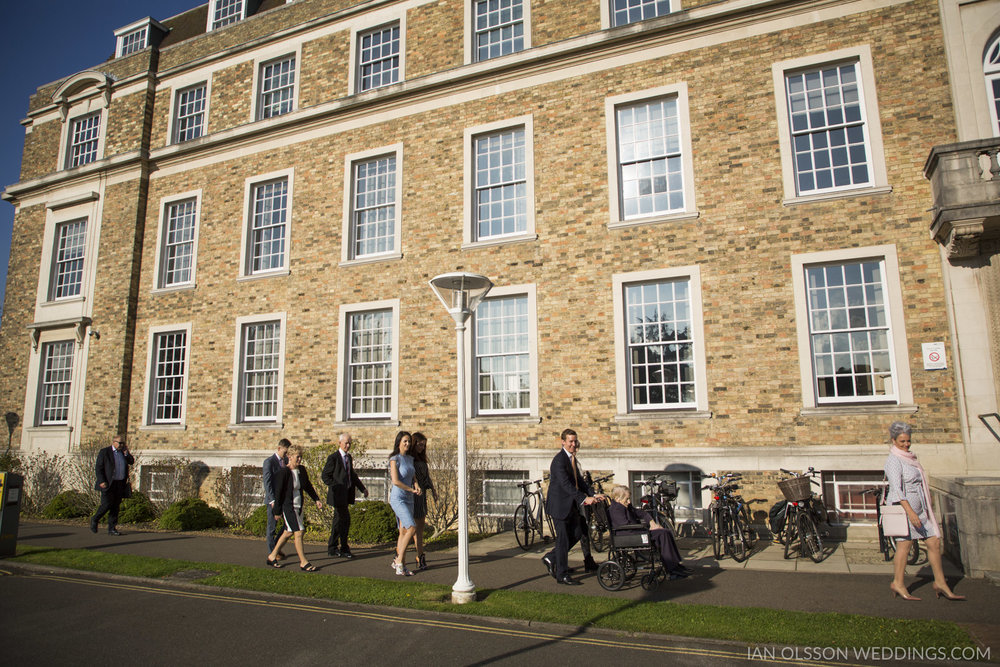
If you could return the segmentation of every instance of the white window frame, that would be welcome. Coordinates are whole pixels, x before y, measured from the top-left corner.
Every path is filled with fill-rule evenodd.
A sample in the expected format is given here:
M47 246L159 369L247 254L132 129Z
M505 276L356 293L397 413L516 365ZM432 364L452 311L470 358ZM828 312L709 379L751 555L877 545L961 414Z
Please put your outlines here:
M469 248L538 240L535 225L535 202L533 144L533 116L529 114L464 129L463 150L463 172L465 176L465 183L463 201L463 248ZM526 231L511 234L491 236L484 239L478 239L476 212L476 165L475 140L482 136L523 127L525 137Z
M287 324L285 311L271 313L238 317L236 321L234 344L234 356L231 413L229 428L252 427L283 427L283 394L285 362L287 346ZM279 342L280 346L276 387L276 413L274 417L246 419L242 396L244 387L242 378L244 369L243 350L244 327L260 324L265 324L277 321L280 327Z
M149 329L147 341L146 379L144 390L144 402L143 426L161 429L184 428L186 421L186 412L191 360L192 335L192 324L188 322L179 324L153 326ZM156 401L155 382L157 378L156 371L157 360L156 355L157 349L156 345L159 335L181 333L185 333L184 363L180 411L180 417L175 420L157 421L155 417Z
M155 271L152 289L153 293L174 291L194 288L196 281L197 264L202 198L202 190L198 189L161 198L157 233ZM166 269L165 254L167 246L166 237L169 223L168 216L171 206L183 203L190 200L194 200L195 208L195 214L192 244L190 280L167 285L165 281Z
M682 267L658 269L617 274L612 277L613 297L617 420L629 420L646 417L653 418L709 418L705 331L704 326L700 266L695 265ZM633 284L675 280L686 279L689 285L691 325L692 329L695 390L695 403L676 407L660 406L652 408L634 407L631 398L630 366L628 358L628 342L626 338L627 307L624 295L625 287Z
M106 127L106 115L103 109L99 109L70 116L67 121L64 141L64 169L71 169L83 167L101 160L103 156ZM73 165L73 150L75 146L73 139L75 124L89 118L97 118L98 125L97 130L97 142L94 152L94 157L86 162Z
M529 405L527 409L481 412L478 406L479 393L477 384L475 332L476 323L474 313L466 329L465 338L466 357L470 360L465 370L467 394L466 401L467 418L476 421L517 421L526 420L537 423L539 415L538 337L537 296L535 284L493 286L486 300L512 296L525 296L527 301L529 372Z
M464 63L469 64L475 62L484 62L488 60L493 60L518 53L523 53L531 48L531 0L520 0L522 5L522 16L521 23L523 27L523 48L513 53L480 60L476 43L478 34L477 28L476 11L477 0L465 0L464 20L465 34Z
M116 58L120 58L143 50L149 46L150 42L150 24L145 20L142 24L131 29L127 28L122 31L116 31ZM136 40L131 39L135 36L139 36ZM141 46L135 46L136 43L141 43Z
M294 179L294 168L253 176L245 180L240 268L238 280L248 280L289 274L292 230L292 222ZM252 242L253 236L251 228L253 221L254 196L257 187L281 180L287 180L285 228L285 245L282 266L262 271L252 271Z
M400 338L400 299L388 299L384 300L341 305L339 309L338 329L339 339L337 362L337 373L338 383L336 409L337 420L341 423L371 424L380 425L398 425L400 372L399 362ZM350 331L349 319L351 315L363 312L390 309L394 336L391 355L392 373L392 382L390 394L391 407L388 415L376 417L350 417L350 379L349 375Z
M189 85L172 89L170 115L171 122L170 137L170 143L174 144L192 141L205 136L208 132L210 89L210 81L203 80ZM204 88L204 106L202 112L201 131L198 137L180 139L180 96L198 88Z
M405 10L394 9L390 11L372 13L370 22L361 27L352 27L351 34L351 47L349 60L348 95L368 93L379 90L390 85L395 85L406 80L405 70L406 38L406 15ZM398 77L396 82L378 87L364 90L360 90L360 41L362 36L379 29L383 29L398 22L400 36L399 41L399 58Z
M866 413L880 411L881 406L895 407L897 412L910 412L914 411L906 331L896 245L890 244L791 255L791 263L802 396L803 414L831 414L846 410ZM892 361L894 371L895 399L873 397L844 403L819 402L814 377L805 268L814 265L852 262L872 259L882 260L886 295L885 304L888 311Z
M994 84L1000 85L1000 33L991 39L988 46L984 51L983 63L983 71L987 103L988 101L991 123L991 136L1000 136L1000 114L998 114L998 105L1000 105L1000 93L994 92Z
M292 52L285 51L274 57L258 58L255 62L254 80L253 85L254 94L252 119L256 121L268 120L291 114L298 109L298 98L300 82L299 78L301 58L301 45L298 45ZM263 86L264 79L263 74L266 67L289 60L294 60L292 89L291 96L291 108L284 112L265 117L263 100L265 93Z
M52 252L46 302L58 302L70 300L77 300L83 298L87 286L85 282L87 276L88 256L88 241L90 230L90 223L87 217L60 221L54 224ZM75 293L61 296L55 295L58 288L57 279L60 266L64 263L59 260L61 231L71 225L83 223L82 255L76 261L80 262L78 287Z
M238 13L238 17L227 21L225 24L216 26L214 18L218 4L224 0L209 0L208 4L206 32L214 31L245 20L247 16L247 6L250 0L240 0L241 4L240 9Z
M670 0L670 8L668 13L636 21L619 24L614 24L613 7L614 0L601 0L600 4L601 22L601 28L605 30L610 28L636 24L670 15L680 10L679 0Z
M864 44L859 46L773 63L772 69L779 143L782 167L784 205L788 206L803 203L854 196L886 193L891 191L887 175L881 126L870 45ZM870 183L799 194L798 190L787 101L786 75L795 71L847 63L857 62L859 75L859 88L864 118L864 126L870 169Z
M693 157L692 153L688 89L686 82L673 84L605 98L605 104L609 197L609 214L608 229L689 219L698 217L695 199ZM680 209L640 217L624 218L622 207L617 122L617 108L661 98L676 98L679 129L684 206Z
M361 264L380 261L402 259L401 244L401 236L403 193L403 143L396 144L349 154L344 157L344 195L343 208L341 265ZM355 227L354 223L355 203L355 169L357 164L388 156L394 156L396 165L394 196L393 237L393 247L386 252L357 255L354 248L355 242Z
M72 337L41 342L38 347L39 355L35 409L33 425L39 427L53 426L62 427L68 426L73 418L74 410L74 386L77 373L78 353L79 346L76 340ZM42 417L45 411L46 363L48 352L54 345L67 346L71 354L69 373L68 390L65 396L66 404L65 408L66 414L65 419L47 421Z

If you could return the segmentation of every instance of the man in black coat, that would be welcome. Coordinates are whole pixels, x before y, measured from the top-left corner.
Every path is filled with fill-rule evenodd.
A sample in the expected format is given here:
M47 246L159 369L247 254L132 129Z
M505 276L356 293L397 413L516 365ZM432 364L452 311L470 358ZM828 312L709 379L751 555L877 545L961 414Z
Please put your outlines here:
M275 510L279 508L275 507L275 493L274 482L280 470L287 465L287 453L291 444L288 439L282 438L278 443L274 454L270 456L263 462L262 469L264 496L267 507L267 529L266 538L269 554L273 551L278 538L275 534L276 528ZM284 554L279 552L279 559L284 559Z
M97 533L99 520L108 513L108 535L117 536L121 534L117 529L120 505L123 499L128 496L128 482L129 468L134 462L134 458L128 451L125 435L115 435L111 445L100 450L96 458L95 469L96 476L95 489L101 491L101 503L96 514L90 519L90 528L92 532Z
M579 444L576 432L571 429L565 429L561 435L562 448L555 456L550 465L549 487L546 503L546 511L553 520L556 534L555 548L541 558L550 573L560 584L579 586L580 582L571 578L568 569L568 551L579 541L581 534L581 513L584 505L589 505L599 500L603 500L603 496L594 496L593 491L586 483L576 463L576 454L579 448Z
M320 478L328 487L327 504L335 508L328 546L328 554L335 557L354 558L348 546L348 535L351 521L349 506L355 502L356 491L360 490L367 499L368 492L356 473L350 453L352 442L350 434L344 433L339 436L339 449L328 457Z

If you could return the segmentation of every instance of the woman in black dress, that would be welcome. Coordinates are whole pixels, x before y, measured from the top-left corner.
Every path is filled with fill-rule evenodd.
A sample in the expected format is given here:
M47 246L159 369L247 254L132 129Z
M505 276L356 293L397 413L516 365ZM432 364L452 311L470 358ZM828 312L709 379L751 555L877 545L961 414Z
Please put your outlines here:
M412 435L413 445L412 454L414 462L416 481L424 493L414 497L414 518L416 525L414 540L417 557L417 569L422 571L427 569L426 561L424 553L424 530L427 512L427 491L433 495L435 502L437 501L437 495L430 476L426 450L427 444L427 439L425 435L415 431Z
M300 563L300 570L312 572L317 569L305 558L303 546L304 523L302 515L304 504L303 492L312 498L318 509L323 506L310 480L306 469L301 463L301 448L294 446L287 451L288 464L280 469L273 483L275 494L275 501L273 509L275 517L283 516L285 528L267 559L267 565L276 568L282 567L278 560L278 553L287 541L294 535L294 544Z

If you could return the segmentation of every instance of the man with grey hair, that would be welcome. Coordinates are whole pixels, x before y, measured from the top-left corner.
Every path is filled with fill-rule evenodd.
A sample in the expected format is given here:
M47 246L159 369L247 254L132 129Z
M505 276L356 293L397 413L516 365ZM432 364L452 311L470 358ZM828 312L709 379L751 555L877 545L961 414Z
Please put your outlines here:
M356 491L360 490L367 499L368 491L357 475L350 452L352 441L350 433L342 433L339 437L339 449L329 456L323 469L321 477L324 483L328 485L327 503L335 509L328 544L328 554L334 557L354 558L348 546L348 536L351 520L349 506L355 502Z

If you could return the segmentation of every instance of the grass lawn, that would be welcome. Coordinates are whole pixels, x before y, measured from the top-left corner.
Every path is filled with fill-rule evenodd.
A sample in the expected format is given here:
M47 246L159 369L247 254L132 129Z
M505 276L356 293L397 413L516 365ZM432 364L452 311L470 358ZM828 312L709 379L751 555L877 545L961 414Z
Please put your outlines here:
M951 621L888 619L871 616L641 601L539 592L479 589L477 602L456 606L450 602L451 588L446 585L264 569L226 564L185 561L74 549L46 549L20 545L13 561L154 579L160 579L185 571L203 571L205 576L194 580L203 585L346 602L502 618L519 619L617 630L731 640L751 644L768 644L841 647L959 647L976 645L966 632Z

